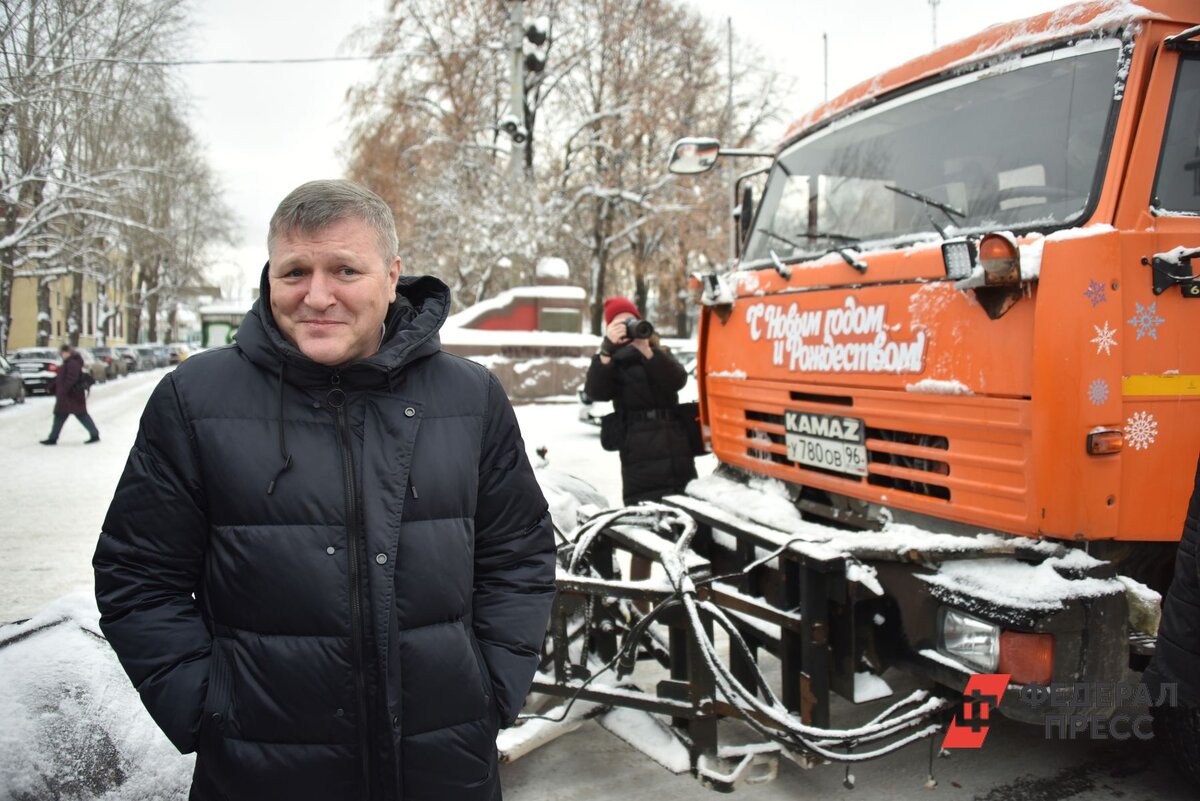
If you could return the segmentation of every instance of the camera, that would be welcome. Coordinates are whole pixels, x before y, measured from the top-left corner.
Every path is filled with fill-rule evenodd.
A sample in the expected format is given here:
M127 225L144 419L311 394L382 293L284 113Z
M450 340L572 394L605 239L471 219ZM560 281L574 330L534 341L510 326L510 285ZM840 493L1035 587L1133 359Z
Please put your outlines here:
M626 319L624 323L627 337L631 339L647 339L653 335L654 331L653 325L649 321L635 318Z

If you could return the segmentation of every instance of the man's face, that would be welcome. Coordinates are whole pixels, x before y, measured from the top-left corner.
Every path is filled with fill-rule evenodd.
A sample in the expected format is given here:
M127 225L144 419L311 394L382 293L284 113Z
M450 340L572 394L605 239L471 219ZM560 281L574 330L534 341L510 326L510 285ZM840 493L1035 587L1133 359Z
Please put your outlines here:
M348 217L312 232L294 230L280 235L271 243L268 275L272 313L283 336L314 362L328 366L338 366L377 352L388 305L397 298L395 286L402 267L399 257L387 262L381 254L374 231L365 221Z

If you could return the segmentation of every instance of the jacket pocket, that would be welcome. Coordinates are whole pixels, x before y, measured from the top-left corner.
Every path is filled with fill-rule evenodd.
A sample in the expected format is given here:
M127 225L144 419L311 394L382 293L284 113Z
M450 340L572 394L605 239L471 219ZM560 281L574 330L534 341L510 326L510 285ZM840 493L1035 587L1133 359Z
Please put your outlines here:
M471 626L461 621L472 649L477 666L484 698L484 702L490 713L494 709L493 698L493 690L488 669L480 648Z

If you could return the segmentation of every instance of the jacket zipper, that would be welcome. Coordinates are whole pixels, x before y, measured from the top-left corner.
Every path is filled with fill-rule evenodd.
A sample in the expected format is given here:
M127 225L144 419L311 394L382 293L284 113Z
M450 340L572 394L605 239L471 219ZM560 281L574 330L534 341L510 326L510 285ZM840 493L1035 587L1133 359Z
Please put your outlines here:
M372 767L364 672L364 645L361 592L362 580L360 559L357 492L348 422L344 409L344 391L340 389L340 375L335 372L331 379L333 389L342 394L342 403L334 407L337 420L337 430L341 449L347 516L348 554L350 563L352 636L352 646L354 654L354 675L358 713L358 730L364 786L364 797L370 798L372 794Z

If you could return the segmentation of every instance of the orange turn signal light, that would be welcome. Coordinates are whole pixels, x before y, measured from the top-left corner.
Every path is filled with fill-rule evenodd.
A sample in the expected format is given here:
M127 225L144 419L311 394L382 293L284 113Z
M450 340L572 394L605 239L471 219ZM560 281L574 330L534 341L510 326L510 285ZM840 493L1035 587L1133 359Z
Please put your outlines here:
M1087 452L1091 455L1102 455L1119 453L1123 448L1123 432L1118 429L1101 429L1090 432L1087 437Z
M1049 685L1053 679L1054 657L1054 635L1050 634L1016 632L1003 630L1000 635L1000 650L997 672L1010 674L1010 682L1018 684L1033 684Z
M1011 284L1018 283L1020 279L1020 261L1019 248L1010 234L992 233L984 236L980 241L978 248L978 261L984 271L986 284Z

